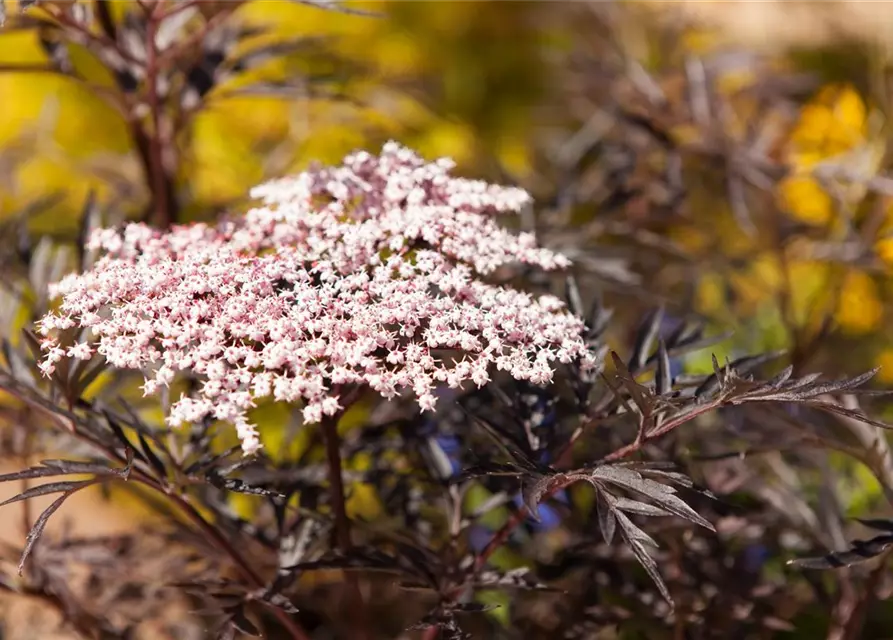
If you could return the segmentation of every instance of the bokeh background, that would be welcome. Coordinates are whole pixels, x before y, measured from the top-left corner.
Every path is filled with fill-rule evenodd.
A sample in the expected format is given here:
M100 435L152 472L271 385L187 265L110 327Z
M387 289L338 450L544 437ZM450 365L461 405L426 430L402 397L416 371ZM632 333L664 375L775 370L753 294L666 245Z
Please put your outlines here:
M393 138L429 156L451 156L465 175L521 185L537 197L536 217L520 223L534 227L545 244L567 251L577 260L581 283L604 293L621 318L634 318L656 304L666 304L670 317L697 314L715 331L734 332L714 350L721 359L754 350L788 349L796 367L842 375L880 366L879 379L893 384L893 189L891 144L893 2L349 2L339 13L285 0L225 1L196 3L176 38L205 38L205 46L174 63L189 69L154 108L137 91L124 97L111 66L89 47L60 38L57 15L72 3L45 3L20 16L16 3L7 3L8 22L0 31L0 175L1 279L12 284L23 227L39 251L76 236L87 209L106 223L155 217L163 208L166 223L205 220L246 207L248 188L268 178L298 171L313 161L334 162L356 148L374 149ZM98 535L143 526L140 506L86 494L59 512L79 531ZM863 466L841 459L837 492L845 513L884 512L881 486ZM4 638L68 637L37 604L2 594ZM106 14L72 15L96 34L105 18L124 30L136 2L111 0ZM16 504L0 511L1 539L20 546L22 512ZM165 143L161 165L148 165L136 132L141 126ZM375 495L358 487L349 507L368 518L381 516ZM709 353L677 363L690 372L710 370ZM20 328L30 318L0 309L5 324ZM268 443L281 418L271 410ZM59 274L24 274L33 281ZM161 110L160 130L149 112Z

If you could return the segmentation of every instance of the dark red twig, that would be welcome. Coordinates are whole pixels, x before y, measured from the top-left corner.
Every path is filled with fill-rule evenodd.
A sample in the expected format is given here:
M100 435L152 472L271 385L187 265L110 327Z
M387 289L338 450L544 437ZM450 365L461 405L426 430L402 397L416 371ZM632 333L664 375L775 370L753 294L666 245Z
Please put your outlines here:
M339 419L343 413L324 417L320 425L326 452L331 501L331 505L334 513L334 535L337 548L346 555L352 548L350 521L346 511L346 503L340 447L340 438L337 428ZM345 571L346 600L345 604L352 613L353 627L353 637L359 640L369 639L368 628L368 618L358 578L353 572Z

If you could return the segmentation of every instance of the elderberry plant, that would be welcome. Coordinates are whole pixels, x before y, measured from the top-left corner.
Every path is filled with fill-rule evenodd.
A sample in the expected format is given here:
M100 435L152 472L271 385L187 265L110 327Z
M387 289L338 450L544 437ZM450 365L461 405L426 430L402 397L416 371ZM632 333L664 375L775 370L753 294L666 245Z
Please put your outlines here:
M297 639L325 633L352 638L398 637L404 629L421 629L425 639L466 637L475 614L489 610L479 594L494 590L549 594L600 532L606 546L616 548L616 537L644 571L664 605L648 614L669 620L680 576L667 583L661 572L660 539L648 521L688 521L717 536L724 535L713 498L682 466L683 456L654 448L709 414L765 408L845 418L873 428L888 427L837 397L858 395L874 373L829 382L785 368L773 376L758 376L779 354L757 355L715 365L710 376L680 376L673 360L716 340L688 321L667 332L662 308L644 318L626 358L607 346L611 315L596 298L588 314L569 259L495 223L496 216L534 205L526 192L453 176L450 161L427 162L410 150L389 142L378 156L357 151L336 168L321 167L262 185L251 193L262 202L243 216L160 230L141 224L92 231L84 247L99 259L48 288L59 307L42 315L20 344L6 339L0 386L75 442L70 460L52 460L0 477L4 481L88 476L30 487L6 502L60 493L32 526L18 569L33 565L39 539L51 515L72 495L91 486L127 481L173 505L178 526L171 539L209 559L198 569L181 565L174 580L183 592L212 606L219 633L263 633L270 627ZM523 547L546 500L561 517L582 517L581 538L559 558L508 568L495 562L500 551ZM324 458L310 445L296 456L262 446L266 427L252 423L252 412L271 402L298 409L300 432L321 435ZM424 594L415 607L390 623L372 619L386 592L360 588L365 584ZM389 523L381 526L348 514L347 503L359 486L373 486ZM300 578L324 570L343 571L336 608L319 603ZM614 620L601 595L573 625L556 627L562 638L576 638ZM542 288L565 281L565 302L545 291L534 294L519 287L520 265L550 274ZM97 381L112 370L126 382L128 371L139 372L143 397L126 399L122 385ZM256 518L234 515L226 498L235 492L258 497ZM222 449L218 422L234 425L241 446ZM357 408L364 418L361 427L345 434L338 421ZM859 557L883 552L890 543L885 536L855 550ZM575 508L579 484L590 488L591 514ZM146 408L166 407L166 424L151 424ZM826 564L849 564L853 553L828 557ZM461 444L447 452L447 438ZM501 510L502 524L488 522Z

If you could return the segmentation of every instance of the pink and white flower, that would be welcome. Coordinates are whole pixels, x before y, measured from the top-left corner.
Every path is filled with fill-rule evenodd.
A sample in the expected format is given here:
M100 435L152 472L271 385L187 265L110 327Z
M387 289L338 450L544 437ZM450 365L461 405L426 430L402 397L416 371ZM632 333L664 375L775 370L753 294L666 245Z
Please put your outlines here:
M48 375L62 356L85 358L98 351L114 366L148 371L145 393L155 393L182 370L201 375L206 381L195 397L175 401L167 421L172 425L212 417L233 423L247 455L260 447L259 436L246 415L258 399L270 396L279 401L304 401L304 421L315 422L340 411L339 389L348 384L364 385L388 398L411 388L423 410L434 409L436 385L487 384L490 366L509 371L513 377L541 384L551 381L555 361L592 360L580 335L584 324L552 296L541 297L486 283L481 277L504 265L521 262L552 270L570 265L565 257L537 246L529 233L516 236L496 224L494 217L530 205L526 191L450 176L450 160L427 163L410 150L389 142L378 157L361 151L348 156L340 167L318 168L256 187L251 194L264 203L239 219L177 227L165 232L134 223L118 232L106 229L93 233L88 246L105 252L89 272L67 276L53 288L62 298L60 311L41 320L44 336L74 326L91 328L94 342L75 345L65 352L50 338L43 343L47 356L40 368Z

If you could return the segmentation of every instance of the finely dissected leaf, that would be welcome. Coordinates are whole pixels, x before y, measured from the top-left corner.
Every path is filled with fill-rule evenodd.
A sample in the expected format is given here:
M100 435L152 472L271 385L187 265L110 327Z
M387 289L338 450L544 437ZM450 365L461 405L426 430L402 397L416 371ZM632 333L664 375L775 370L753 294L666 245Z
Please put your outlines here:
M62 505L66 499L80 487L75 487L58 498L47 507L40 515L32 526L27 537L18 565L18 572L20 576L23 573L25 562L30 555L34 546L41 536L50 518ZM89 483L80 483L82 486Z
M709 490L695 484L693 480L685 474L675 471L657 468L652 465L637 467L637 469L643 476L650 476L662 480L670 484L689 489L712 499L716 499L716 496Z
M529 475L530 471L512 463L485 462L465 469L460 473L451 477L450 484L460 484L469 479L485 476L507 476L516 477Z
M764 401L803 402L816 400L822 396L843 392L854 394L883 395L887 393L861 389L859 387L869 381L877 372L879 367L858 376L821 383L816 382L821 374L810 374L798 379L786 381L778 385L766 384L750 391L734 401L738 403L745 401L759 400Z
M243 606L239 605L234 607L230 607L226 609L228 616L229 623L233 625L240 633L253 637L262 637L262 631L252 622L248 618L245 614Z
M553 486L554 478L549 476L540 476L542 477L525 478L522 484L521 492L523 502L527 509L529 517L538 522L542 521L539 514L539 504L543 497L549 490Z
M540 464L521 448L525 445L520 440L505 432L488 420L481 417L469 414L474 424L482 428L501 451L516 465L533 473L541 473L551 471L548 466Z
M655 386L657 394L662 396L668 394L672 389L672 378L670 361L665 342L660 340L658 350L657 369L655 377Z
M78 253L78 263L82 271L86 271L89 265L86 264L87 253L86 248L87 242L90 232L98 226L98 212L96 193L95 189L90 188L79 215L78 220L77 240L76 245Z
M406 572L395 558L381 553L381 557L352 554L346 557L330 556L320 560L303 562L284 568L289 571L312 571L336 569L343 570L362 570L366 571L390 573L401 575Z
M648 516L668 516L673 514L670 511L654 505L621 497L614 497L614 507L625 512Z
M240 451L241 447L235 446L217 454L207 453L186 467L183 472L186 476L197 474L208 470L227 460L238 451Z
M566 279L566 299L569 310L574 314L581 317L583 316L583 307L582 298L576 280L573 275L568 275Z
M283 567L296 565L306 556L314 539L318 536L323 527L318 521L309 518L305 518L299 523L297 532L283 537L280 542L279 557L279 567Z
M163 478L168 474L165 465L152 449L141 431L137 431L137 435L141 450L144 456L144 459L151 465L158 475L158 476Z
M100 357L94 361L84 361L82 368L76 368L72 374L72 397L76 399L80 397L89 387L103 372L107 370L108 366L104 359ZM92 364L93 367L87 368L88 364Z
M839 552L833 552L821 557L790 560L788 564L796 567L810 569L829 569L846 567L868 561L882 554L893 545L893 535L882 535L866 541L859 540L852 542L850 550Z
M35 380L29 363L17 349L13 348L9 340L4 337L0 340L0 348L6 361L10 375L15 378L21 379L26 378L30 384L34 384ZM6 297L0 297L0 304L4 304L7 299ZM0 296L4 295L0 292Z
M788 365L778 374L768 381L767 380L766 387L773 389L777 389L786 382L791 376L793 372L793 365Z
M613 397L618 399L622 408L624 409L627 415L636 415L636 410L622 391L620 387L611 381L608 376L602 374L602 379L607 387L609 388L613 395L608 397Z
M283 493L261 487L250 485L238 478L225 478L215 474L208 474L206 477L209 483L218 488L237 493L283 498L286 497Z
M277 593L264 592L259 594L259 599L264 602L269 604L273 607L280 609L292 615L296 615L300 613L300 611L289 598L284 595Z
M637 382L630 371L620 358L616 352L612 351L611 356L617 371L617 376L625 389L629 392L630 396L639 409L644 413L648 411L651 405L651 398L653 395L651 390Z
M615 511L616 516L619 527L624 536L641 544L647 545L655 549L659 547L655 540L643 530L637 526L623 513L619 511Z
M693 329L689 329L683 324L679 329L668 337L666 341L669 355L675 357L696 351L720 343L733 335L729 332L707 337L703 337L703 325L696 325ZM649 361L653 360L657 357L655 353Z
M437 584L437 575L440 571L440 565L441 559L439 555L427 548L415 544L411 544L398 541L395 544L399 559L402 561L408 561L408 565L413 571L415 575L424 577L431 585Z
M670 334L666 339L666 343L669 348L673 348L698 340L702 337L705 326L703 322L691 324L682 321Z
M789 385L784 385L786 389L791 390L802 388L812 384L823 375L819 372L807 374L798 379L790 380Z
M873 378L881 368L876 367L871 370L860 375L850 378L844 378L815 386L809 389L815 395L822 395L832 393L837 393L843 391L852 391L861 386Z
M31 352L33 357L37 360L41 360L44 356L43 352L40 346L40 340L32 330L25 327L22 331L22 336L25 343Z
M536 580L531 574L529 568L525 567L521 567L505 572L487 571L480 573L473 583L476 588L514 588L526 590L556 590Z
M893 533L893 520L889 519L864 519L856 518L857 521L867 527L882 531Z
M540 521L538 507L544 496L549 495L558 489L580 481L591 481L588 472L571 472L566 474L562 473L555 473L548 475L526 477L522 483L522 499L531 517L538 522Z
M642 543L655 545L653 540L620 512L617 516L621 534L637 559L657 587L663 598L672 606L673 601L667 587L658 571L656 563Z
M45 484L29 488L21 493L0 503L0 507L17 502L53 493L66 492L70 492L84 487L88 485L95 484L96 480L86 480L84 481L64 481Z
M808 406L830 413L837 414L845 417L854 419L867 424L884 429L893 429L893 425L881 421L870 417L860 411L851 409L829 402L822 402L810 401Z
M614 312L612 309L607 309L603 307L600 300L596 298L593 303L588 317L586 337L587 342L591 345L599 340L603 335L609 324Z
M128 450L133 451L135 456L140 460L147 463L148 461L144 454L137 449L131 442L124 432L123 429L117 420L111 413L104 409L103 414L109 427L115 436L124 446Z
M610 544L613 539L616 527L616 519L613 510L609 501L610 495L603 491L596 489L596 505L599 522L599 526L606 543Z
M592 470L591 479L602 482L608 482L644 496L666 511L712 530L713 526L679 498L675 494L675 489L671 486L660 483L645 477L640 473L627 467L619 465L602 465Z
M663 319L664 311L663 307L659 307L650 313L644 320L638 330L634 344L633 351L628 364L629 370L636 371L642 368L646 363L652 347L660 329L660 325Z
M61 460L46 460L41 462L41 466L32 467L21 471L0 475L0 483L19 480L75 474L109 475L113 474L120 475L122 470L112 468L100 463L95 463Z
M419 558L411 559L407 557L392 556L376 548L369 546L352 548L348 553L332 552L315 561L302 562L282 569L284 571L309 571L335 569L376 572L411 577L426 583L431 584L434 573L430 568L419 569ZM401 550L404 554L406 550L404 545Z
M743 357L729 363L721 370L714 354L712 358L714 371L694 392L694 398L709 398L719 391L727 378L732 375L739 377L751 372L760 366L783 355L783 350L764 354Z

